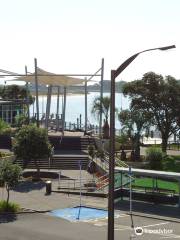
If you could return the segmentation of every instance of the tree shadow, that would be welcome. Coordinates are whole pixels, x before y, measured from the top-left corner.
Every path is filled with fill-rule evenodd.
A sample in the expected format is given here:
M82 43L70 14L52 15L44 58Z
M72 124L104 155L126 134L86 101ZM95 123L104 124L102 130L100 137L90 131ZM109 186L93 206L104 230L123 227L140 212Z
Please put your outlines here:
M17 215L15 214L11 214L5 213L7 214L0 214L0 224L5 223L13 222L13 221L17 220Z
M143 202L137 201L133 201L132 204L132 208L134 212L142 214L146 214L155 215L159 217L163 217L180 218L180 209L177 205L173 206L168 205L156 204ZM128 200L121 200L115 203L115 209L116 209L129 212L130 206L130 204Z
M41 181L36 182L28 181L22 181L24 182L20 182L17 186L13 188L13 191L24 193L25 193L35 190L40 190L44 188L45 186L45 182Z
M29 179L38 178L38 176L42 179L47 179L45 180L54 179L58 179L59 177L59 172L57 171L43 171L41 170L39 174L39 176L36 171L26 170L23 173L23 178L28 180L29 177ZM65 176L61 174L61 178L69 178Z

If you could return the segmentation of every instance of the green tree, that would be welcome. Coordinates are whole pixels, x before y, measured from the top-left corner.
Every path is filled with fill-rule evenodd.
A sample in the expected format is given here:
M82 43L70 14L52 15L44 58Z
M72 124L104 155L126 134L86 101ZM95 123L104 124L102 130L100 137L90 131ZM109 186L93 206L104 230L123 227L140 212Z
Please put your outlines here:
M151 170L162 170L163 168L163 151L162 153L161 149L154 147L149 147L146 151L146 160L149 161L149 165Z
M40 175L40 170L38 161L43 158L47 158L51 156L52 152L52 148L48 140L48 135L46 130L44 129L38 128L34 125L29 125L27 126L23 126L18 132L15 136L14 142L13 145L13 149L16 156L18 158L22 159L25 167L27 166L28 162L29 162L33 161L35 165L37 170L37 175L39 179Z
M10 130L10 127L6 122L1 119L0 120L0 134L5 134L3 133Z
M108 118L109 120L110 103L110 97L106 97L100 98L102 97L96 97L93 102L92 109L91 108L91 113L95 115L98 120L102 111L102 115L104 115L104 127L103 125L104 133L104 138L109 138L109 125ZM102 104L102 110L101 107L101 102Z
M14 85L8 85L6 86L7 87L1 88L0 92L0 96L2 99L13 100L25 100L29 99L29 104L31 105L34 101L35 100L31 94L29 90L27 90L24 86Z
M15 118L16 127L22 127L22 125L28 125L29 124L29 120L28 117L23 114L19 114L21 115L17 115Z
M93 102L92 111L91 109L92 114L93 114L99 119L101 112L101 101L102 103L102 114L104 115L106 123L107 122L108 122L109 115L110 105L110 98L108 97L103 97L101 100L101 97L96 97Z
M8 207L10 194L10 189L15 186L16 186L20 178L22 171L21 167L19 165L11 163L13 162L9 160L2 160L4 161L0 161L0 182L4 184L2 185L5 185L7 192L7 197L6 204Z
M151 124L151 116L150 114L143 111L138 111L132 108L129 110L123 110L118 114L118 118L122 126L122 132L128 136L131 139L133 147L135 151L135 158L136 160L140 160L140 139L142 135L143 130L149 128Z
M161 133L162 141L162 151L166 153L168 139L171 135L177 133L180 128L180 110L179 112L180 106L180 84L176 79L171 76L166 76L164 79L162 75L159 75L153 72L149 72L145 74L141 80L138 80L125 84L123 91L124 94L130 96L131 102L131 107L137 110L142 112L151 114L151 119L153 123Z

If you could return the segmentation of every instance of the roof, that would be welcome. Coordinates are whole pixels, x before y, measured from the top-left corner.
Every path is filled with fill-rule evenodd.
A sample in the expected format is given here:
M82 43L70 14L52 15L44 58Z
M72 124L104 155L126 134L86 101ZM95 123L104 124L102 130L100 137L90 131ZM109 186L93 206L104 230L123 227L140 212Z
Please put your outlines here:
M85 80L83 79L76 78L60 75L48 72L43 70L44 69L37 68L38 84L40 85L44 85L61 86L66 86L79 85L83 83L84 83ZM22 81L34 83L35 81L35 73L25 76L16 78L16 81Z
M4 100L0 99L0 105L5 105L12 104L10 105L19 104L25 104L28 102L26 100L22 99L7 100L2 99Z
M173 172L159 171L151 170L141 169L131 168L131 170L132 174L141 176L152 177L167 178L167 179L170 178L180 180L180 173ZM129 168L117 167L115 167L115 170L120 172L128 173L129 172Z

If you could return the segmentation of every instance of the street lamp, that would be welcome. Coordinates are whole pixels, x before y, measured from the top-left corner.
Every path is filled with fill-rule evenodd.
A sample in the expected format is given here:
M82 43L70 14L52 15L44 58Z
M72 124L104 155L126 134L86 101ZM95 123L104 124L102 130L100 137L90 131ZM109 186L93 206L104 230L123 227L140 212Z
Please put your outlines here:
M160 50L164 51L165 50L171 49L177 47L174 45L170 45L172 46L167 46L163 47L148 49L137 53L133 55L125 61L115 70L111 70L111 93L110 114L110 146L109 167L109 188L108 209L108 240L114 240L114 168L115 162L114 158L115 154L115 80L118 75L140 54L149 51Z

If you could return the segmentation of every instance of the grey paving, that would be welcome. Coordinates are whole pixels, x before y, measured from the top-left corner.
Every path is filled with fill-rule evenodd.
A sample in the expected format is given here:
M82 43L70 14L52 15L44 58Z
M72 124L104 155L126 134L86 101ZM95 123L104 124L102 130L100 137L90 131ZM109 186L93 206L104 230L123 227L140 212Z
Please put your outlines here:
M14 218L12 217L0 217L0 239L5 240L50 240L48 239L55 240L59 239L62 240L89 240L94 239L103 240L107 239L107 219L103 219L94 221L84 222L79 221L75 222L71 222L64 220L60 218L53 217L46 214L22 214L24 215L19 215ZM152 240L167 239L179 239L180 235L179 224L173 223L166 221L162 221L142 218L138 217L134 217L134 223L135 227L142 227L144 231L143 235L134 239ZM115 218L115 240L120 240L133 239L129 237L133 235L135 236L134 231L131 227L131 222L129 216L120 214L119 218ZM166 231L165 234L161 232Z
M70 222L60 218L49 216L48 213L27 213L25 214L19 214L15 216L0 216L0 240L58 240L56 239L65 240L90 240L92 239L103 240L107 239L107 219L97 219L84 222L78 221L74 222ZM43 183L29 183L29 185L21 186L21 188L11 192L10 199L18 203L23 207L38 210L48 210L78 206L79 204L79 196L55 193L47 196L45 194L45 187ZM133 216L134 227L142 227L146 233L139 237L134 238L136 239L154 240L163 239L180 239L180 232L179 223L171 221L172 219L165 217L167 209L164 207L157 212L158 207L155 208L155 212L145 211L155 206L150 205L146 206L140 202L139 208L133 205L134 212L138 215L139 214L145 216ZM131 234L135 236L133 227L131 229L131 218L127 213L129 210L128 203L119 202L116 204L115 233L115 240L123 239L122 240L130 239ZM86 206L90 206L98 208L107 208L107 199L82 196L82 204ZM0 197L1 199L6 197L5 191L0 188ZM165 230L170 230L170 232L162 233ZM179 220L178 216L176 216L176 220ZM153 217L161 217L158 219ZM156 233L152 232L156 230Z

